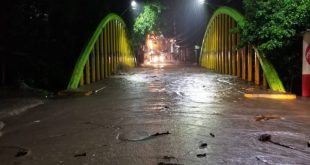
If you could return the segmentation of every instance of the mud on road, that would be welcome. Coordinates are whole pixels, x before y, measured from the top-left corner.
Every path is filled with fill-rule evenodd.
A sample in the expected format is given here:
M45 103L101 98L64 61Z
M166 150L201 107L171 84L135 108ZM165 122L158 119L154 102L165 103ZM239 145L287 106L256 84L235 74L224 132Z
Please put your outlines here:
M310 100L299 98L295 100L285 101L262 99L250 99L244 98L243 94L249 92L264 92L263 89L247 83L234 76L222 75L198 67L188 66L157 66L159 67L137 68L93 85L104 90L88 97L70 97L53 100L19 116L10 118L5 121L4 135L0 139L0 161L6 164L23 164L27 165L44 164L146 164L295 164L308 164L310 160L310 148L306 145L310 139ZM270 135L270 140L274 142L259 140L263 134ZM22 155L15 157L20 151L24 151ZM263 116L266 118L257 120Z

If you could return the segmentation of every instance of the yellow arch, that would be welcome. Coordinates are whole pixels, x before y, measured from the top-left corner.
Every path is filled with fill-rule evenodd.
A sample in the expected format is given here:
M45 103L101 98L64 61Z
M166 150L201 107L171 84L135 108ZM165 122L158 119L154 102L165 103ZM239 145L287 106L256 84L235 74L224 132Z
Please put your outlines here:
M206 56L204 52L207 50L212 49L209 53L217 54L213 52L217 51L219 50L214 50L214 46L207 45L205 44L211 41L214 42L208 35L209 29L213 28L220 28L212 25L216 20L215 18L220 15L227 15L233 19L237 24L238 26L242 28L245 24L245 19L239 12L232 8L228 7L220 7L220 8L216 10L214 14L212 16L207 26L206 32L205 32L201 50L200 55L200 65L213 69L217 67L217 64L205 62L208 61L213 60L214 62L214 56ZM251 46L251 48L248 48L249 50L253 48L253 49L257 56L259 61L259 63L264 73L264 75L270 87L273 91L285 92L284 86L272 64L267 60L264 55L260 54L255 47L256 46ZM229 74L226 71L226 66L222 68L217 68L223 73ZM220 45L222 53L226 54L222 52L224 51L223 45L221 45ZM227 21L225 25L227 26ZM217 33L219 33L218 30ZM223 27L222 25L221 28ZM222 60L224 59L219 59Z
M124 63L132 67L135 65L135 59L130 45L126 34L126 30L124 30L126 26L123 20L118 15L111 13L104 18L100 23L90 39L87 43L79 57L76 64L72 75L69 83L67 89L76 89L79 85L80 81L84 81L82 77L83 75L84 67L88 72L100 69L100 64L109 61L106 65L110 66L104 66L103 71L96 73L86 73L88 74L92 74L92 81L97 79L106 75L110 75L111 70L115 69L118 62ZM109 57L100 58L98 54L108 53L100 51L103 49L106 49L113 54L118 54L118 56L113 55L109 55ZM117 22L114 28L110 27L109 23L113 21ZM90 69L90 63L94 64L91 67L96 67ZM123 56L119 57L119 55L122 51ZM107 32L104 30L105 28L110 30ZM116 30L116 28L120 29L122 30ZM92 53L96 55L91 56ZM114 40L108 40L112 38ZM108 43L112 41L114 43ZM104 33L105 37L103 38Z

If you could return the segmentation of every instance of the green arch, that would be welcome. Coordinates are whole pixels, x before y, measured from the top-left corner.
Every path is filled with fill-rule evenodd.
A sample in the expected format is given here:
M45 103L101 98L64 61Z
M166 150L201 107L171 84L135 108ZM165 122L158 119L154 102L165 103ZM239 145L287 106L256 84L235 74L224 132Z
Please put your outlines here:
M270 87L273 91L284 92L285 92L285 89L281 80L280 79L276 70L266 57L262 54L259 54L260 53L256 50L258 54L259 56L259 60L266 79ZM202 44L203 45L204 45L208 30L216 16L221 15L219 14L224 14L228 15L234 19L241 28L245 25L245 19L243 15L236 10L232 8L224 6L217 9L212 16L207 26L206 33L205 31L204 38ZM200 56L200 60L199 61L201 65L201 60L203 52L203 47L201 49Z
M110 14L109 14L101 21L99 25L96 29L92 36L87 43L79 57L76 64L72 75L69 83L67 89L74 89L78 87L81 76L82 76L84 67L88 60L92 50L96 43L96 42L100 36L100 35L105 27L110 21L115 20L119 21L125 28L126 26L126 25L122 18L117 15L113 13L112 13Z

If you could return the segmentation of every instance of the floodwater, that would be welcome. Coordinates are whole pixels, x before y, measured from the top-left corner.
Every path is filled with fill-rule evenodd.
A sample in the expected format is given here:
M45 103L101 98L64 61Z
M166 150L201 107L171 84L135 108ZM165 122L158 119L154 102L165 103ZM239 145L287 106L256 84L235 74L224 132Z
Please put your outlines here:
M7 164L27 164L31 165L40 164L126 164L140 165L155 164L182 164L186 165L219 164L310 164L310 148L307 144L310 140L310 98L300 98L293 100L248 99L243 96L244 93L267 92L249 83L245 82L234 76L222 75L195 66L172 66L168 65L133 69L127 73L118 75L104 81L85 88L104 89L90 97L74 97L54 99L19 116L8 118L4 121L3 135L0 139L0 162ZM271 134L271 141L260 141L259 137L264 134Z

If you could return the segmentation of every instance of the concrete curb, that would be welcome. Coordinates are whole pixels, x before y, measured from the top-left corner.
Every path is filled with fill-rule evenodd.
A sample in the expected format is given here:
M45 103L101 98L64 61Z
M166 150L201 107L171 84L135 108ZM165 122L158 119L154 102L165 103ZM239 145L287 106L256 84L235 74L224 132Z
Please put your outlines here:
M58 94L57 92L58 96L89 96L97 93L105 89L107 87L102 87L97 89L91 90L86 89L88 90L67 90L59 91Z
M56 94L58 94L58 96L89 96L93 94L93 91L83 91L67 90L62 90L64 91L60 91Z
M298 97L294 94L285 94L287 93L283 94L246 94L248 93L244 94L244 97L249 98L263 98L268 99L283 100L294 100Z

